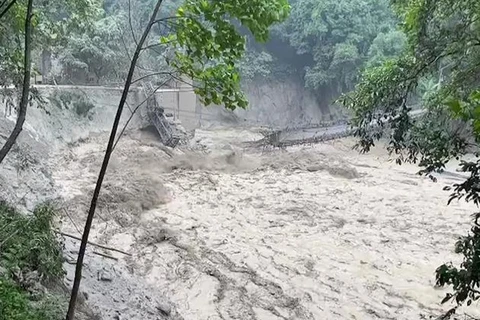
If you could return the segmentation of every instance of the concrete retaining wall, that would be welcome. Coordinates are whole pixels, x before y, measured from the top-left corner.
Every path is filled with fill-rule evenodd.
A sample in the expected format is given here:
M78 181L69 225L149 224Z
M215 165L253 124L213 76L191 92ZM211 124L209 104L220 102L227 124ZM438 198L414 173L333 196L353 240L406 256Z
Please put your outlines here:
M35 102L28 109L26 122L24 127L35 138L57 143L66 143L87 137L91 133L110 131L122 93L122 88L95 86L61 86L37 85L35 87L44 101L41 103ZM184 88L162 89L156 93L157 102L167 111L174 114L176 118L181 119L182 123L187 130L194 129L198 123L185 116L195 112L195 95L192 90ZM128 104L125 108L122 117L120 126L122 127L128 120L132 116L128 126L129 130L146 126L148 121L146 114L146 102L141 106L133 116L131 111L146 99L141 88L133 88L130 92L127 100ZM5 100L2 104L0 98L0 116L14 123L16 119L16 110L5 107Z
M330 119L332 114L331 110L322 110L311 93L309 93L293 79L279 82L254 82L244 87L250 104L247 110L230 111L220 106L203 106L197 98L191 86L185 81L176 83L174 88L160 89L156 94L157 102L167 113L171 113L175 119L179 119L183 127L187 130L214 125L240 125L277 127L281 128L306 125L310 123L317 123ZM41 104L36 103L29 108L25 128L31 131L34 136L42 137L49 141L67 142L86 137L91 133L110 130L122 92L122 88L101 86L36 85L36 87L46 103ZM128 105L124 111L121 122L122 127L131 115L131 110L144 101L145 96L141 88L132 88L128 98ZM132 118L128 128L133 129L145 126L147 122L145 102ZM14 123L16 114L0 106L0 116L5 116Z

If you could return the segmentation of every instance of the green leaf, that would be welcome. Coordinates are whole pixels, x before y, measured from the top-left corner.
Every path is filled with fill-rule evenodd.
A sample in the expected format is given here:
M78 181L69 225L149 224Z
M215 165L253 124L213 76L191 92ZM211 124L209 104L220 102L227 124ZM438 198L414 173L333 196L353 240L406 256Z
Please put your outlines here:
M457 99L452 99L448 101L447 100L446 104L454 114L458 116L461 113L462 109L461 102Z
M177 12L177 14L180 18L181 17L185 16L185 12L183 7L180 7Z

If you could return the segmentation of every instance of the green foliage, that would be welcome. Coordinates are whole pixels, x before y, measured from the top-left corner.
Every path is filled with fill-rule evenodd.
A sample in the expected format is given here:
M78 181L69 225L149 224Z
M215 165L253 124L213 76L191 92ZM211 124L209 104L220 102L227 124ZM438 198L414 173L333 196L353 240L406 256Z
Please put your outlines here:
M227 109L246 108L247 102L240 88L240 78L236 64L244 55L246 39L238 31L232 21L236 20L249 30L257 41L264 42L268 39L269 27L286 19L289 12L289 6L286 0L253 0L248 1L242 0L208 1L210 0L188 0L178 9L175 21L175 33L162 39L162 43L167 43L175 49L175 58L169 62L174 69L193 78L198 85L195 91L201 98L204 104L223 104Z
M59 246L52 228L52 221L55 212L52 207L45 205L37 207L31 217L22 215L4 203L0 203L0 227L2 225L0 261L0 266L9 270L20 270L23 272L29 272L36 271L42 280L52 280L57 278L63 276L64 272L62 266L63 260L61 247Z
M419 174L428 174L434 171L442 171L448 161L473 151L478 158L480 131L480 95L478 90L480 66L478 62L480 58L480 26L477 21L480 13L480 2L473 0L440 0L436 1L414 0L395 0L394 4L397 12L403 20L403 27L408 43L407 51L400 57L389 60L378 66L365 71L360 82L352 93L341 97L340 102L354 113L353 125L359 140L358 148L367 152L379 138L386 137L389 141L389 151L398 156L397 160L400 164L405 161L419 164L422 168ZM452 285L453 291L442 302L450 301L454 297L458 306L465 302L469 305L480 297L480 231L478 223L479 214L475 214L471 233L459 239L456 246L456 252L463 255L463 261L459 267L449 264L442 265L435 271L438 286ZM448 203L455 199L463 199L480 205L480 160L470 162L461 162L460 170L471 175L463 182L444 189L453 191ZM413 118L410 105L418 100L417 94L423 95L421 101L424 112Z
M472 128L474 136L477 142L480 142L480 90L474 90L467 99L463 100L463 101L455 99L448 99L445 103L454 117L463 121L470 124Z
M51 1L39 1L34 4L33 31L33 50L45 49L49 49L64 42L68 34L71 30L76 29L83 25L88 25L92 23L99 12L100 4L100 0L67 0L65 1L53 0ZM18 85L22 82L23 58L23 49L21 44L23 43L25 19L26 13L26 1L17 1L0 22L0 86L6 86L11 84Z
M280 82L284 80L289 76L295 74L296 72L295 68L286 61L281 61L272 52L265 49L257 49L252 46L247 46L247 48L244 56L238 63L238 69L244 83L250 83L255 80L272 81Z
M33 299L31 294L27 292L20 286L10 279L2 276L0 276L0 320L59 320L63 319L65 307L66 307L66 299L59 295L44 294L41 296Z
M0 320L28 320L35 319L34 314L29 305L28 297L22 291L14 282L6 278L0 277Z
M458 268L450 263L441 265L436 271L436 281L439 286L452 285L454 293L448 293L442 302L444 303L455 297L456 304L460 305L466 301L468 306L480 299L480 226L479 221L480 217L480 213L474 213L474 223L469 234L460 238L457 242L455 248L455 252L463 255L464 259ZM477 187L480 182L480 160L473 162L461 161L461 171L470 173L470 177L464 182L453 186L454 190L450 198L449 203L455 199L460 199L464 198L466 202L471 201L478 206L480 203L480 194ZM451 187L445 187L444 190L451 190Z
M419 80L417 90L417 92L420 96L422 102L427 103L431 99L433 99L440 89L441 88L441 84L439 80L432 76L428 76Z
M85 75L94 74L97 82L100 82L105 79L122 81L125 75L125 66L129 63L128 58L122 46L122 34L119 25L127 19L124 14L120 13L116 15L107 16L96 21L85 30L80 30L70 33L66 42L59 51L58 55L63 68L63 76L69 78L73 78L73 75Z
M65 315L65 310L67 309L68 303L66 296L61 294L52 294L44 293L39 300L31 302L31 305L35 312L39 320L63 320Z
M61 248L52 230L52 223L54 215L54 209L48 205L42 205L36 208L32 216L25 216L1 201L0 206L0 241L1 245L0 256L0 320L59 320L63 318L66 301L62 295L49 294L38 288L43 283L52 283L63 277L64 273L62 265L63 261Z
M274 58L271 54L266 51L257 52L252 49L247 51L242 60L238 63L238 67L239 71L242 76L243 80L252 80L258 77L263 78L268 78L271 74L274 67Z
M149 18L154 4L153 0L130 0L116 0L104 2L104 10L99 10L94 21L88 24L82 24L76 28L68 29L68 36L64 42L54 48L53 53L61 61L60 69L53 74L57 82L66 83L72 83L121 84L125 79L128 66L140 34L142 33ZM158 49L144 50L139 61L139 73L152 70L168 71L165 61L165 48L158 47ZM178 0L164 1L158 18L166 18L175 13L175 9L179 7ZM154 39L162 35L171 33L171 28L159 23L153 27L149 38Z
M387 0L328 0L324 1L310 0L300 0L292 2L292 13L286 24L282 25L280 33L296 49L298 54L308 54L312 56L314 64L306 66L305 82L308 87L324 93L329 92L335 94L353 88L359 70L366 63L373 65L388 58L399 54L403 48L402 34L394 31L396 22Z
M95 106L85 94L73 92L62 90L56 90L53 95L49 97L49 101L55 106L60 109L71 110L75 111L76 114L82 117L88 117L89 113Z
M197 87L196 92L203 100L205 104L222 104L231 109L246 107L247 103L240 89L240 78L237 62L242 59L245 52L245 37L239 30L249 30L253 39L263 42L267 41L270 25L283 21L288 16L289 8L287 0L259 0L253 1L235 0L223 1L201 0L171 1L162 3L159 19L152 29L149 39L160 38L160 43L146 43L150 49L143 50L138 64L137 73L138 78L147 70L160 70L165 73L184 74L193 79ZM93 73L101 83L123 78L129 59L128 51L133 52L135 41L133 34L140 34L155 2L151 0L134 0L129 6L128 1L108 2L103 17L90 27L86 26L71 33L64 47L58 50L58 54L63 64L64 79L73 79L79 73ZM259 64L263 63L268 64L269 55L265 53L259 57ZM259 72L270 73L269 65Z
M366 64L367 67L372 67L380 65L386 61L394 58L397 56L405 49L407 40L405 35L402 31L394 30L386 33L380 32L372 42L368 52L368 60Z

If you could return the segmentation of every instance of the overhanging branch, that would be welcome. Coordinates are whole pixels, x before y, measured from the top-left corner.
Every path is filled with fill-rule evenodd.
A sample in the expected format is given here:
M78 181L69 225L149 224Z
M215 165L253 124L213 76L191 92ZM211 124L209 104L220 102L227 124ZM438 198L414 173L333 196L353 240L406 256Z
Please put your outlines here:
M158 75L167 75L172 76L172 73L170 72L155 72L141 77L131 82L132 85L147 78L152 77Z
M136 45L138 46L138 43L136 39L135 33L133 29L131 14L131 0L128 0L128 20L131 33L133 39Z
M2 18L11 8L15 4L17 0L12 0L7 6L0 14L0 19L2 19ZM3 3L2 4L3 6Z
M182 18L186 18L184 17L170 16L168 17L160 18L154 21L153 23L154 25L160 23L168 22L169 21L178 19Z

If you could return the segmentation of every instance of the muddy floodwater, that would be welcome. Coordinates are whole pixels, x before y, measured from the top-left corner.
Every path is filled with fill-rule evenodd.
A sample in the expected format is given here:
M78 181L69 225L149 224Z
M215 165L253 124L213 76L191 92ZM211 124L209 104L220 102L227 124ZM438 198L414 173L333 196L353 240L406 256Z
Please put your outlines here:
M365 156L350 149L354 140L344 139L322 144L266 152L244 149L242 142L259 138L255 133L236 130L198 131L190 146L166 153L154 138L145 133L132 133L123 138L114 153L101 196L91 240L130 253L124 254L89 246L82 286L84 297L106 319L175 319L196 320L242 319L250 320L303 319L420 319L420 315L437 314L453 306L439 304L447 290L435 288L434 270L441 264L449 261L458 262L460 257L453 253L455 240L469 229L469 218L476 208L463 202L446 205L448 193L442 190L445 185L460 181L458 175L439 175L437 183L415 174L418 169L412 165L397 166L380 147ZM61 226L64 232L79 235L106 144L106 135L97 135L63 149L56 155L52 165L53 177L70 213ZM73 261L79 242L66 238L67 283L73 279Z

